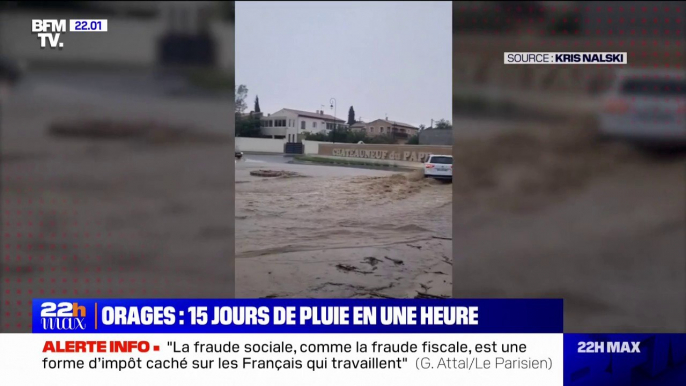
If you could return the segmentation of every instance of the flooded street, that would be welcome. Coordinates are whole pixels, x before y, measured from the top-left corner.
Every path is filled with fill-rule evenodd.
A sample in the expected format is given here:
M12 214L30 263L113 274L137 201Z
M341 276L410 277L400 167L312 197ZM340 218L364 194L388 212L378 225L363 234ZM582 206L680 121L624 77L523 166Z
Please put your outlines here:
M236 166L236 297L320 297L341 298L450 296L452 288L451 273L452 253L451 228L452 185L425 179L416 173L400 173L343 167L289 164L280 156L260 156L246 155ZM262 178L249 175L253 170L283 170L299 174L288 178Z
M655 332L683 331L686 324L686 310L680 306L686 303L686 202L686 157L682 154L652 154L627 145L598 141L591 126L578 122L561 122L556 125L511 122L502 124L502 130L493 130L481 136L468 132L456 139L456 159L453 224L455 232L454 296L458 298L565 298L565 332L609 331L638 332L649 330Z
M30 315L24 307L37 297L117 297L144 298L167 297L233 297L233 205L231 195L233 179L229 168L233 143L226 123L232 118L220 100L183 100L153 96L111 93L46 81L37 76L29 79L2 107L1 169L2 177L2 274L0 290L3 311L0 329L4 332L30 332ZM223 140L193 140L189 137L171 142L153 142L122 138L93 138L53 134L49 130L52 124L63 119L79 121L94 119L110 122L158 122L191 127L190 136L195 129L224 134Z

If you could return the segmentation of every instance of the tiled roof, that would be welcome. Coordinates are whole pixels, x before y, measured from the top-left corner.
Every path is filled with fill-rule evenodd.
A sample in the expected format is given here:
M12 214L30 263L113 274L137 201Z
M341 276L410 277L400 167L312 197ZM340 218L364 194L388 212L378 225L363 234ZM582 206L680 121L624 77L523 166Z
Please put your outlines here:
M299 116L303 116L313 118L320 118L326 120L334 120L340 122L346 122L342 119L338 118L334 118L333 116L326 114L320 114L315 112L311 112L299 110L285 108L284 110L287 110L295 113L299 115Z
M410 128L417 129L419 128L412 125L400 122L387 120L383 119L379 119L376 121L382 121L387 123L391 125L393 125Z

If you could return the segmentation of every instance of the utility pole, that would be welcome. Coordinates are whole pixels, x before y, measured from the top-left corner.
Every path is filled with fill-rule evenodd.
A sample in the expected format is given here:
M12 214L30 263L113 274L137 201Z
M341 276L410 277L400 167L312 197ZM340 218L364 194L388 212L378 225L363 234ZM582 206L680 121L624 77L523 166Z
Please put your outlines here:
M334 110L334 119L332 129L332 143L335 143L336 123L337 107L337 103L335 98L331 98L330 102L332 110L333 108Z

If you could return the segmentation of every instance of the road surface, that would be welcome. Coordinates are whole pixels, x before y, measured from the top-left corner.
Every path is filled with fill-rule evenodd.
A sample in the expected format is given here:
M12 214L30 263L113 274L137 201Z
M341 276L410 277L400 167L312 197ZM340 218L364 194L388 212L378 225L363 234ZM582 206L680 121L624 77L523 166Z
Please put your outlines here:
M287 164L282 156L246 156L236 164L236 296L242 297L331 297L335 298L414 297L424 294L449 297L451 291L450 265L452 252L451 231L451 185L426 180L413 174L330 166ZM250 176L250 170L280 170L298 173L294 178L266 178Z
M19 89L2 107L1 173L2 177L2 261L0 329L4 332L30 332L30 319L27 305L35 297L204 297L233 298L233 204L231 195L233 180L229 165L233 141L156 144L124 140L97 140L49 135L48 128L55 120L90 118L120 121L153 120L174 125L189 125L200 130L229 133L232 115L221 100L180 100L155 96L154 92L140 93L89 87L79 82L53 82L29 75L29 84Z

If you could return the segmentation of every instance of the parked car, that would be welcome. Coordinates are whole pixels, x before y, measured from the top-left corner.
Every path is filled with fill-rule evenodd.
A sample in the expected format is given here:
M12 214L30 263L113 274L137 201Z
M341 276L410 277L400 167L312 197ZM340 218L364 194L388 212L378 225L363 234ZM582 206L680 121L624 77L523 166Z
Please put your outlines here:
M437 179L444 180L452 180L453 157L450 155L430 155L426 162L424 166L424 177Z
M604 137L611 139L627 140L637 144L653 146L675 145L680 146L686 145L686 77L684 71L635 69L618 71L614 82L604 97L601 111L599 115L599 130Z
M235 156L237 159L241 159L243 155L243 152L241 151L237 148L235 148Z

